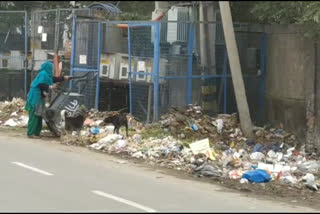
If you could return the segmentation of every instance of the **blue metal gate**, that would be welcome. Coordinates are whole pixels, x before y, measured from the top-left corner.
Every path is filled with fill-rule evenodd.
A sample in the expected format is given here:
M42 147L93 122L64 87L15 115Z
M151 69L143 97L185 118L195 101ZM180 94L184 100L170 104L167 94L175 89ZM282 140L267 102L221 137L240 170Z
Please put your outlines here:
M93 108L98 109L99 99L99 81L100 59L101 35L101 24L95 21L85 20L77 20L75 16L73 18L73 22L72 49L70 67L70 74L73 76L81 76L89 72L88 79L89 81L82 84L87 84L85 89L83 93L84 97L84 103L86 107L90 109ZM71 80L70 86L74 92L78 92L82 85L74 86ZM97 76L94 78L92 77Z

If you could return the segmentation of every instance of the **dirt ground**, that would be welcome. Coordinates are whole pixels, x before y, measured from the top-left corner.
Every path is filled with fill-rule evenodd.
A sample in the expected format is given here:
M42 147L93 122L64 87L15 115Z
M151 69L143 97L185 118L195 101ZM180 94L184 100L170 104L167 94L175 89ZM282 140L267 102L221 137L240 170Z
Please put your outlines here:
M231 191L238 191L242 194L248 197L253 197L263 199L271 200L275 200L295 205L304 206L320 210L320 191L316 192L308 189L304 187L300 188L283 185L278 182L273 182L261 184L240 184L238 180L231 180L223 178L208 178L202 177L200 178L192 174L174 169L172 169L162 166L156 164L152 164L147 160L133 158L126 154L108 154L108 155L124 159L129 161L142 167L150 168L150 170L155 169L160 170L164 174L173 176L177 177L181 179L194 180L202 182L207 182L220 185L227 188ZM22 128L0 128L0 133L6 134L7 136L20 138L25 137L26 129ZM50 133L46 133L43 138L43 140L50 141L54 141L59 143L59 139L54 137ZM101 153L103 152L97 151L91 151ZM71 149L74 146L70 146Z

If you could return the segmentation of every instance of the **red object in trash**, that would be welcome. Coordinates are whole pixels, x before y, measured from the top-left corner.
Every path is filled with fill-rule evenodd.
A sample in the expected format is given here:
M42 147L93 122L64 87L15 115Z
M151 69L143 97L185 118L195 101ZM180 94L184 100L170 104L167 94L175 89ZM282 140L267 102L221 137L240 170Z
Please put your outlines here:
M86 119L84 122L84 125L86 126L88 126L86 125L91 126L94 122L96 122L90 119Z
M296 151L293 152L294 157L295 156L297 156L301 153L300 152L296 150Z
M279 180L280 179L282 175L282 171L280 171L277 176L276 179L277 180Z

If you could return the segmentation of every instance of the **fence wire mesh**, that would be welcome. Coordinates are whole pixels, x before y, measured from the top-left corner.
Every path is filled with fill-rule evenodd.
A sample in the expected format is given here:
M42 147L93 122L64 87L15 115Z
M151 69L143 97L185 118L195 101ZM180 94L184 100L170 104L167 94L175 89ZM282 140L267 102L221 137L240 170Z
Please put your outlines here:
M152 26L134 26L129 28L130 41L129 42L130 46L131 60L131 72L133 73L131 76L131 113L135 116L139 118L144 121L148 120L150 121L153 116L153 99L154 91L153 93L154 86L152 75L154 72L153 66L154 62L154 45L152 39Z
M189 104L200 105L205 113L212 115L220 113L232 113L237 111L232 82L221 22L208 23L170 22L153 23L149 22L119 22L107 21L101 22L101 47L97 43L98 22L82 21L76 23L75 66L86 69L97 68L100 75L100 82L104 84L101 90L99 109L117 110L127 107L133 115L143 121L152 122L156 113L160 116L168 112L169 107L184 107ZM263 82L263 75L261 75L261 56L262 32L251 29L246 25L235 24L236 39L239 51L241 66L245 84L249 106L253 119L257 121L260 114L261 100L263 93L261 86ZM122 93L127 95L120 96L122 101L112 106L113 99L111 93L105 91L106 88L116 94ZM80 62L80 55L86 55L87 64L83 67ZM129 25L129 29L124 27L118 27L119 23ZM203 35L203 29L209 29L210 33ZM97 91L92 90L91 94L86 95L92 97ZM96 89L93 80L92 87ZM160 31L156 31L158 24Z
M54 62L54 54L57 52L60 58L59 61L62 62L62 69L65 75L70 73L70 63L72 40L72 26L73 14L82 16L86 16L90 13L88 9L69 9L59 8L61 9L47 10L42 10L32 11L31 16L31 43L32 59L30 64L30 68L32 71L32 77L35 77L40 68L42 63L46 61Z
M77 77L82 76L86 74L88 74L85 81L83 81L72 84L72 92L80 95L83 96L83 104L89 109L95 108L96 96L96 92L97 88L96 86L98 75L97 77L96 72L90 71L85 72L81 71L82 72L77 71L73 71L73 76Z
M193 104L200 105L205 113L212 115L220 113L230 113L237 112L237 109L231 76L221 22L203 23L171 22L161 23L161 30L160 35L167 35L167 38L161 36L160 45L160 79L162 83L159 93L159 113L163 114L167 112L169 107L185 107L188 103ZM238 24L234 25L241 66L245 84L249 106L252 117L255 121L259 121L261 114L261 99L263 99L263 93L260 89L263 83L263 77L261 74L261 45L263 41L263 32L250 29L248 25Z
M99 45L101 45L99 40L100 38L99 33L102 33L99 30L99 23L88 20L81 20L81 19L75 22L75 31L73 34L74 38L73 51L73 67L71 72L73 76L81 76L88 73L87 80L86 81L77 85L72 84L72 91L80 93L84 96L84 105L89 109L97 107L97 92L99 83L99 79L98 73L100 69L99 67L100 51L101 49Z
M0 100L10 100L14 97L24 98L26 91L26 68L27 46L27 40L26 11L0 11L0 21L1 19L0 28L0 83L2 86L0 90Z

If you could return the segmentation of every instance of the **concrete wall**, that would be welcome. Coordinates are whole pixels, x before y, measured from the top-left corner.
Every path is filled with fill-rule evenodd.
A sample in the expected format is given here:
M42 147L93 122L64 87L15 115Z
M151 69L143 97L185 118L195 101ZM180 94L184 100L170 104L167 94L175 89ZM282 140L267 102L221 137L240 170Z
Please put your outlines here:
M267 42L266 47L266 85L265 89L266 109L266 119L274 125L283 124L285 128L289 130L298 136L300 140L305 139L306 129L306 99L313 93L315 64L314 43L311 39L304 37L302 27L297 25L274 25L270 26L266 26Z

